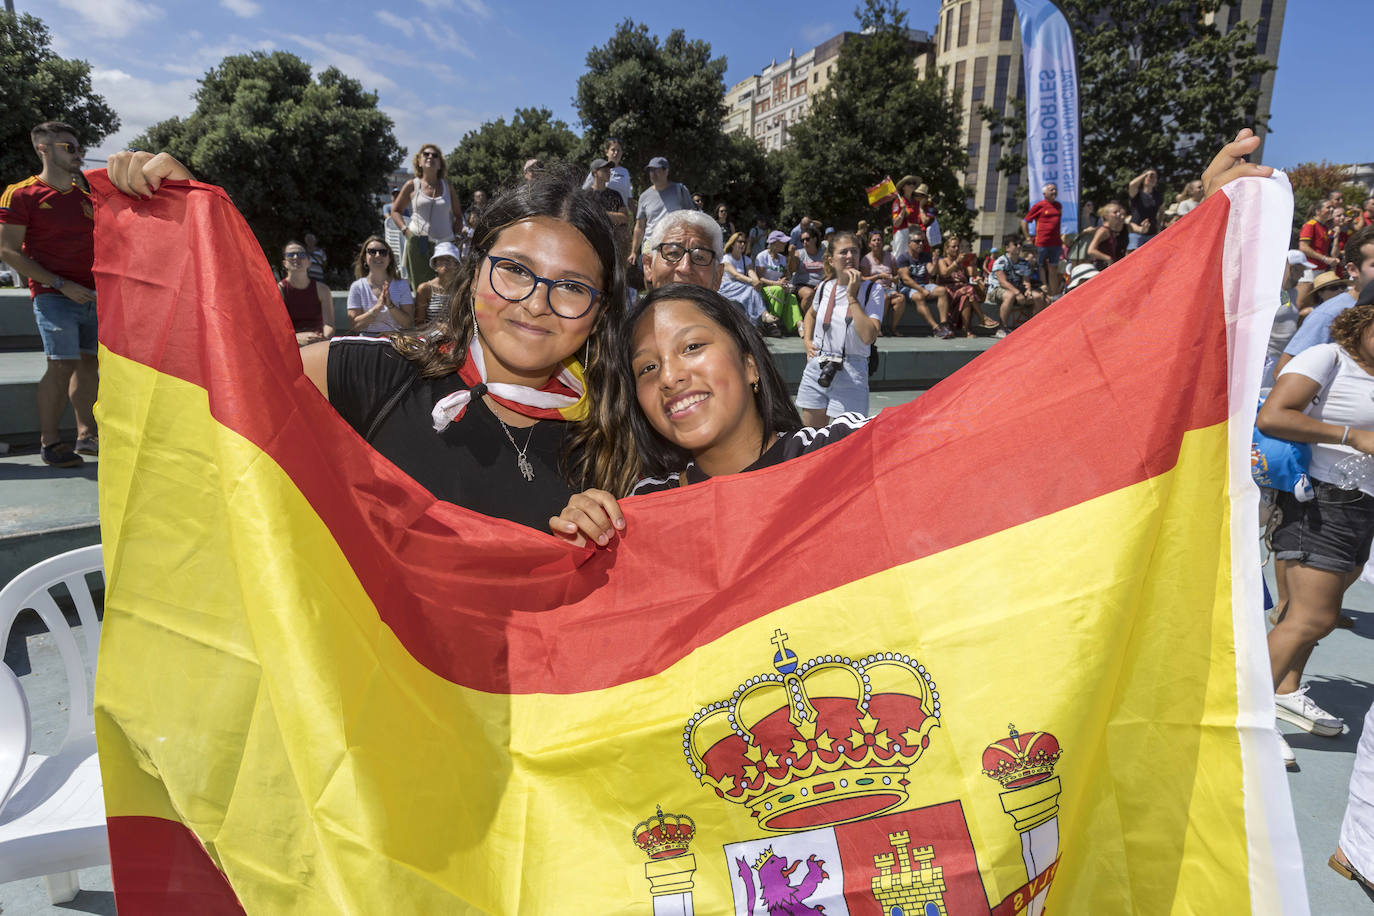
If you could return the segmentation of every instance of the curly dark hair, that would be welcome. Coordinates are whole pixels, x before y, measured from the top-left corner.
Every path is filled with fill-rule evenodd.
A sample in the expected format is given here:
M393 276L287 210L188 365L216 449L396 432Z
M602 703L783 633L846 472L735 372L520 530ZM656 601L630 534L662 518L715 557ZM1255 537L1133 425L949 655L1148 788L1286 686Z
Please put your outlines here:
M656 288L639 299L627 318L619 338L615 374L615 393L606 400L620 402L637 447L643 476L658 475L682 470L693 457L690 453L662 437L648 421L637 401L637 387L632 364L633 337L636 326L661 302L670 300L690 302L710 321L723 329L736 345L742 357L751 357L759 376L758 390L754 395L754 403L762 421L764 447L779 434L791 433L803 427L803 423L765 342L739 306L712 290L690 284L677 283Z
M628 493L638 476L638 461L628 437L614 435L622 416L608 409L601 394L608 390L608 377L615 369L607 338L620 323L624 314L625 274L623 259L616 255L615 230L600 202L588 191L581 190L580 179L569 167L557 167L540 173L535 180L512 185L498 194L474 221L472 243L457 273L457 281L446 311L423 328L391 336L396 351L417 364L423 377L436 378L455 372L466 358L467 344L473 333L473 289L486 254L508 226L538 217L549 217L569 224L584 237L596 253L602 269L602 284L597 315L586 343L584 366L588 417L572 423L566 439L563 461L566 480L576 489L596 487L620 494Z
M1363 363L1366 358L1360 352L1360 341L1364 332L1374 321L1374 304L1353 306L1342 311L1334 320L1331 327L1331 338L1355 359Z

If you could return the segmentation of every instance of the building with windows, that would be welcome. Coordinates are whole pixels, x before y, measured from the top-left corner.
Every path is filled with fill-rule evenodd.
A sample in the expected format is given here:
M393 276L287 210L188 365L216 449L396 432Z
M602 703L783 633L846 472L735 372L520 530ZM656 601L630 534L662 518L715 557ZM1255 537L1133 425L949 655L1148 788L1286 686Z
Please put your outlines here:
M918 47L916 70L923 73L931 66L940 68L963 115L961 128L970 160L961 181L973 190L966 203L979 212L973 229L980 248L986 251L1019 226L1018 192L1026 179L1025 171L1007 176L996 170L1002 151L978 111L986 104L1007 115L1015 99L1024 99L1020 33L1014 0L942 0L934 35L917 30L907 30ZM767 150L787 146L790 126L807 112L810 100L828 84L842 44L856 35L847 31L798 56L791 53L786 61L774 61L760 74L741 81L728 91L726 129L740 131L758 140ZM1210 18L1225 33L1243 21L1253 24L1258 51L1276 65L1286 0L1236 0L1222 5ZM1256 122L1269 115L1274 75L1273 70L1261 79ZM919 176L920 163L909 166ZM1262 144L1257 158L1262 161Z

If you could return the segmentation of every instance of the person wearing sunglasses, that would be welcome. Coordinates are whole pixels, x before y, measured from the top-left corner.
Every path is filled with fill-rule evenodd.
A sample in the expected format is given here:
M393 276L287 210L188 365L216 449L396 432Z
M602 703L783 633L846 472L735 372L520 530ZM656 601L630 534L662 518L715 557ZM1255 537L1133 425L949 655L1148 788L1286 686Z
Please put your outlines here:
M311 260L309 250L305 244L294 240L285 244L283 252L283 267L286 275L278 284L296 335L297 345L302 346L334 337L334 309L332 295L328 286L310 275Z
M394 200L388 217L401 229L406 239L403 257L407 277L413 289L436 276L429 264L436 244L452 240L463 231L462 210L456 193L446 179L446 164L439 146L425 143L413 159L414 179L401 187ZM411 210L408 221L402 215L408 206Z
M94 259L93 210L90 196L77 182L84 152L72 126L49 120L31 130L32 146L43 163L40 173L6 188L0 199L0 257L29 282L34 313L46 357L46 369L36 388L42 460L50 466L68 468L83 465L81 454L98 455L98 441L93 411L98 386L96 298L92 268ZM75 447L60 440L59 427L64 409L70 399L78 426Z
M386 335L413 326L413 299L409 285L399 277L393 253L382 237L373 235L363 244L355 261L355 280L350 288L348 298L348 313L352 321L352 332L367 335Z

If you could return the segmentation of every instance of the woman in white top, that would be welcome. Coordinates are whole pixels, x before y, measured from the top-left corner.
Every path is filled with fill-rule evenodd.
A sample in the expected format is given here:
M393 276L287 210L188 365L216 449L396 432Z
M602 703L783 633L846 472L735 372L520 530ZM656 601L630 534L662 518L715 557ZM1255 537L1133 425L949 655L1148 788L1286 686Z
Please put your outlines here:
M740 305L751 322L757 325L762 321L775 318L767 312L759 288L761 282L755 271L754 260L746 253L747 241L743 233L736 232L729 237L725 247L725 257L722 261L723 273L719 286L720 295Z
M435 274L429 263L437 243L453 240L463 229L462 213L457 196L446 179L446 163L439 148L433 144L424 144L413 159L415 178L401 188L392 204L389 217L404 233L406 241L403 257L409 282L414 287L434 278ZM408 221L402 215L408 206L412 213Z
M1284 519L1272 538L1276 558L1286 561L1287 609L1267 638L1275 688L1292 672L1300 672L1316 642L1331 632L1338 622L1344 592L1358 577L1374 540L1374 479L1350 489L1339 488L1338 462L1374 452L1374 305L1356 305L1337 316L1331 328L1333 342L1314 346L1297 355L1284 367L1256 419L1260 430L1270 436L1313 445L1308 471L1316 498L1303 504L1290 494L1280 492L1278 505ZM1340 735L1343 722L1318 707L1292 679L1275 698L1278 716L1318 735Z
M352 331L357 334L378 335L395 332L413 325L413 302L410 286L399 278L392 251L381 237L375 235L368 238L361 248L355 262L355 274L358 278L350 287L348 299L348 313L352 321Z

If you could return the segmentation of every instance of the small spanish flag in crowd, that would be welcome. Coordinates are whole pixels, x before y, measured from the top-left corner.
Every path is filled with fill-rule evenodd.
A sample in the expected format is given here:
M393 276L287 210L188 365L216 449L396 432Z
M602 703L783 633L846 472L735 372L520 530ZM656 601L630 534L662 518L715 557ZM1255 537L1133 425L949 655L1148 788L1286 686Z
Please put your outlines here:
M868 204L875 206L885 202L897 196L897 189L889 175L880 183L866 189L867 193Z
M1293 821L1274 732L1262 617L1249 437L1292 205L1283 177L1235 183L935 388L830 447L763 471L623 501L628 532L605 550L575 549L540 532L437 501L364 443L305 378L286 312L257 242L220 188L171 182L150 201L122 197L95 173L102 374L100 507L108 582L95 711L120 913L385 914L940 914L1298 913L1307 911Z

